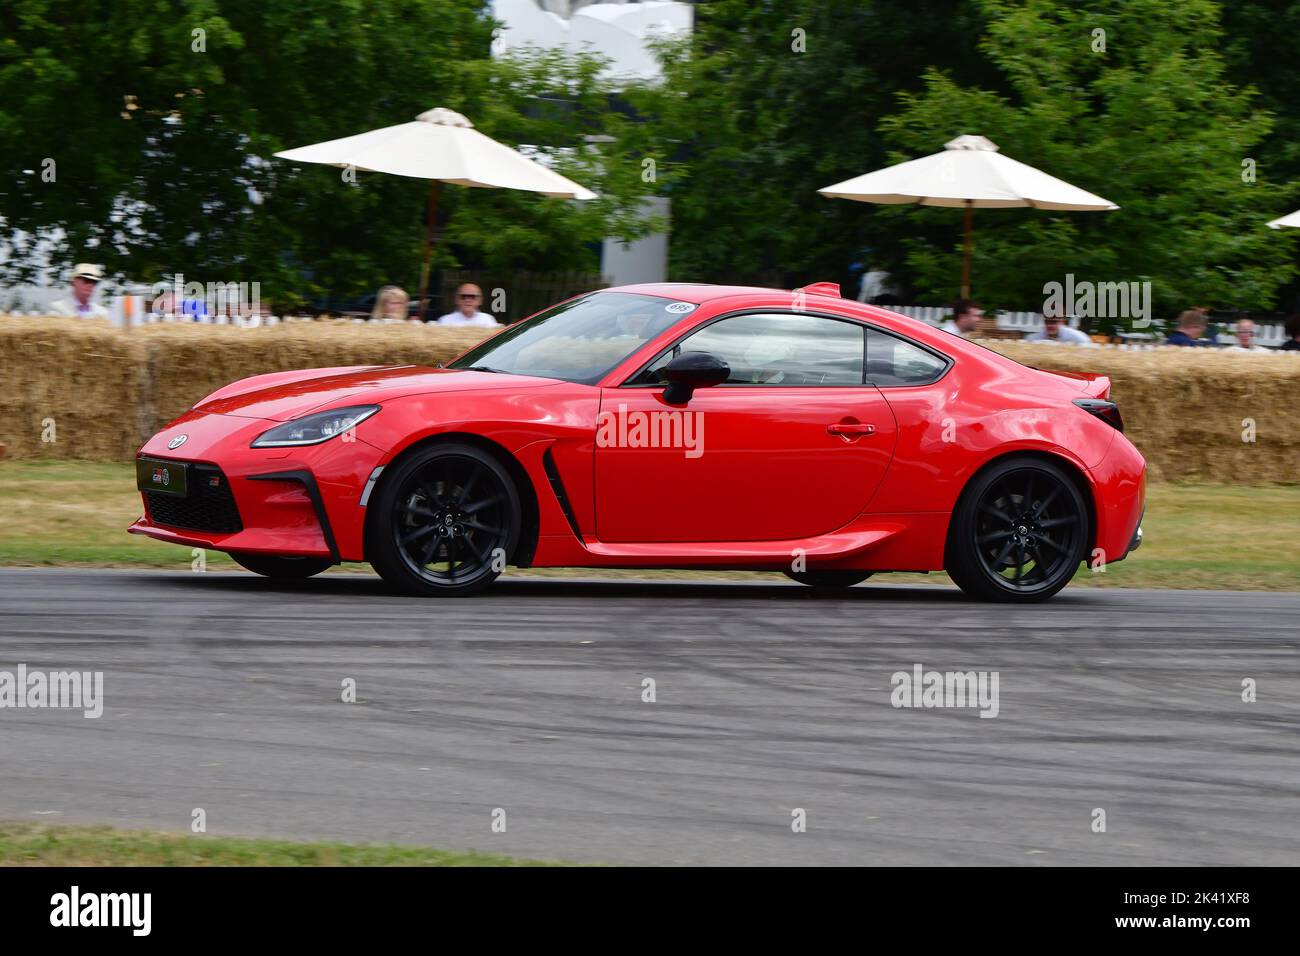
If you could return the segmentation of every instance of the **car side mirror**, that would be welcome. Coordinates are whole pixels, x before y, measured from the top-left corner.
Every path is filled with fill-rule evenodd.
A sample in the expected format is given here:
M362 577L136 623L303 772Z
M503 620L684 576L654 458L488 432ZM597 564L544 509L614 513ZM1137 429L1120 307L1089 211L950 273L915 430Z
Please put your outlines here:
M695 351L680 353L664 367L663 373L668 382L663 394L664 400L670 404L678 405L687 403L697 388L714 386L726 381L730 375L730 367L721 359L711 353Z

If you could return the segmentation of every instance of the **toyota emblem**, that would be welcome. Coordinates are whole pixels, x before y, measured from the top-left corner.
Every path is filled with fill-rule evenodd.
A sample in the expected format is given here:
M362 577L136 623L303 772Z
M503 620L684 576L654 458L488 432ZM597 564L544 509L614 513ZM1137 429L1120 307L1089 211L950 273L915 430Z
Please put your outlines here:
M188 438L188 434L182 434L173 438L169 441L167 446L169 450L173 450L184 444Z

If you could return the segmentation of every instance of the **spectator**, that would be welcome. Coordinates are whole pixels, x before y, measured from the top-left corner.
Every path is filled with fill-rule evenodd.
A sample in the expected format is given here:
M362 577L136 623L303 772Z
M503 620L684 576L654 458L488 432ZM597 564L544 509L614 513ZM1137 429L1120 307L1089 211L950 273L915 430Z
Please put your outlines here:
M1209 346L1214 344L1202 338L1207 328L1207 322L1204 312L1194 308L1186 310L1178 316L1178 329L1167 337L1166 344L1171 345L1188 347L1193 346Z
M167 317L184 321L201 321L208 316L207 304L201 299L177 299L174 291L168 290L156 295L150 306L150 313L155 316L161 318Z
M1058 342L1062 344L1079 345L1092 345L1090 338L1082 332L1069 326L1059 315L1043 313L1043 328L1028 336L1025 341L1032 342Z
M85 318L109 318L109 313L106 308L92 301L96 287L103 278L103 272L100 266L81 262L74 267L72 281L72 294L70 298L61 299L51 304L51 310L54 315Z
M385 285L378 290L373 308L370 317L371 321L389 320L394 321L406 321L411 318L409 311L410 296L401 287L394 285Z
M1236 340L1236 344L1228 346L1226 350L1234 351L1249 350L1256 351L1263 350L1263 347L1255 343L1255 336L1256 332L1255 323L1250 318L1242 318L1237 321L1234 333Z
M1284 331L1286 339L1279 348L1281 350L1293 351L1300 350L1300 313L1287 318L1284 324Z
M471 283L465 283L458 287L456 294L456 310L440 317L437 321L438 325L453 326L469 326L495 328L498 323L490 314L477 311L483 299L481 288Z
M150 305L150 313L156 317L173 316L176 314L176 300L173 291L162 291L155 297Z
M965 337L969 337L976 331L983 315L983 311L979 304L971 300L959 299L953 304L954 317L941 326L942 330Z

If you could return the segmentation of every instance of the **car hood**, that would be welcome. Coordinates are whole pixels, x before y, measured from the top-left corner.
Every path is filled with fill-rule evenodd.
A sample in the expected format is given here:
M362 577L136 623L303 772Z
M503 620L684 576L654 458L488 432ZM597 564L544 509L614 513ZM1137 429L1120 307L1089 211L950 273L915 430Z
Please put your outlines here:
M498 373L416 366L360 366L273 373L240 380L211 394L194 406L194 410L214 414L279 421L288 421L320 408L332 407L346 400L348 404L378 404L385 400L412 395L442 392L509 389L515 391L558 385L558 380Z

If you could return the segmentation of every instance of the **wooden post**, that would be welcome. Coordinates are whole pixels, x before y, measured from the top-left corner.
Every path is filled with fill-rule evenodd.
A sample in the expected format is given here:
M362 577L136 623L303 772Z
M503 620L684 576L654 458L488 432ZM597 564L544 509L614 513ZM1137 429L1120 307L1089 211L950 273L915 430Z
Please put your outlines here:
M428 302L428 289L433 237L436 219L439 180L431 180L431 186L427 209L427 220L426 231L423 249L423 260L420 279L419 300L419 318L421 322L425 322Z

